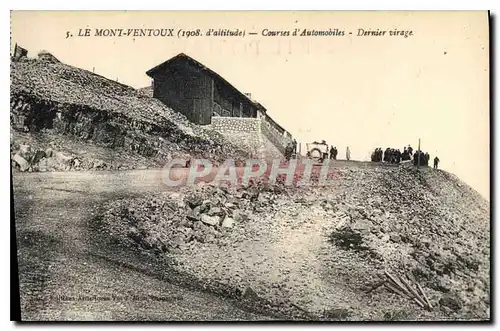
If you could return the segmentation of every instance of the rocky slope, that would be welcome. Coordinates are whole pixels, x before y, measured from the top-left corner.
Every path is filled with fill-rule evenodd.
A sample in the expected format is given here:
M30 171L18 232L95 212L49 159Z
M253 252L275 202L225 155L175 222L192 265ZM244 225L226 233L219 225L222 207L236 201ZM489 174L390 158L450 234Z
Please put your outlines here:
M68 136L84 143L107 148L111 157L118 150L130 155L153 159L158 164L177 157L204 157L217 162L231 156L246 156L247 152L227 141L224 137L212 130L191 124L183 115L175 112L159 102L130 87L105 78L85 70L66 65L57 61L46 61L43 57L39 59L23 59L11 62L11 129L14 139L21 136L17 133L29 133L21 140L12 140L11 151L15 166L21 170L35 170L41 167L50 170L67 170L68 166L73 169L80 170L84 164L89 165L95 163L84 159L92 155L78 157L73 153L66 153L62 158L70 161L50 160L46 150L54 148L48 144L31 148L31 137L39 146L41 141L49 141L56 136ZM142 165L133 163L126 166L135 167ZM20 145L30 145L29 152L27 147L19 148ZM42 159L42 167L38 164Z
M227 295L253 299L256 304L285 314L291 318L339 320L408 320L489 319L490 290L490 206L482 197L454 176L445 172L424 168L419 171L410 167L374 167L370 168L336 168L335 183L328 187L284 188L280 186L257 185L235 188L218 188L207 184L184 188L179 192L115 201L106 206L101 218L106 224L109 235L142 250L168 255L176 261L175 268L198 279L208 289ZM433 309L423 309L403 294L380 285L388 271L393 275L405 275L411 284L418 284L426 294Z

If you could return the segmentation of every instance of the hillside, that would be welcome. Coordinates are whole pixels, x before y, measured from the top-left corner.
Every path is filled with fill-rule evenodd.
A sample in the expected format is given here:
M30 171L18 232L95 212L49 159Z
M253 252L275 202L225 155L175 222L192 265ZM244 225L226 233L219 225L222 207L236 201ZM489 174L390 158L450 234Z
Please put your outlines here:
M210 291L241 300L264 310L300 319L357 320L408 320L489 319L490 295L490 206L480 195L454 176L440 170L424 169L420 171L410 167L381 167L347 168L342 167L334 170L337 174L334 186L285 189L279 187L253 186L242 188L218 188L206 184L193 188L187 187L180 193L167 193L109 202L99 220L108 235L142 251L160 254L171 260L170 266L196 280ZM404 295L392 293L387 286L376 287L385 277L385 270L394 275L405 275L410 283L421 285L433 308L423 309Z
M214 131L191 124L184 116L170 109L157 100L147 97L140 91L85 70L54 61L45 61L41 59L23 59L11 62L11 151L18 161L17 167L26 170L36 170L41 168L45 170L92 169L92 155L76 156L78 150L51 157L57 147L50 144L51 140L62 140L56 137L66 137L84 149L100 148L101 154L109 154L108 159L117 158L123 160L124 166L131 167L146 166L141 160L160 166L170 159L178 157L204 157L217 162L231 156L246 156L247 152L236 146ZM105 168L118 168L121 164L109 161ZM126 164L129 157L137 161ZM43 166L38 164L42 160Z
M187 187L163 187L159 171L18 174L17 200L24 201L16 214L30 231L45 227L47 238L56 233L60 241L50 241L63 251L72 245L85 248L100 244L94 234L106 239L96 252L104 247L111 252L137 253L140 261L169 274L183 287L209 292L219 298L228 298L256 313L283 319L344 320L354 321L389 320L490 320L490 203L453 174L425 167L418 169L407 163L397 165L339 160L334 162L328 175L332 185L326 187L269 185L258 180L245 187L226 187L203 183ZM206 158L216 164L230 157L246 158L264 151L278 155L270 140L256 139L254 132L220 134L209 126L203 127L192 124L183 116L150 97L148 88L138 90L87 71L64 64L46 53L39 59L25 59L11 62L11 152L14 168L23 171L113 170L157 168L174 158ZM73 290L79 294L90 277L99 292L101 278L94 275L102 269L100 263L82 273L79 258L83 251L68 252L68 259L59 259L61 270L70 265L76 283L83 286ZM26 249L26 257L51 251L38 249L44 239L33 231L36 242ZM64 273L50 270L51 276L60 277L58 284L70 285ZM392 276L409 284L406 290L389 282ZM109 271L108 281L115 286L121 272ZM46 263L35 261L38 266L51 266L55 257L48 253ZM156 318L166 317L162 305ZM407 291L420 291L426 300ZM61 228L60 219L72 221ZM141 285L141 277L128 281ZM75 205L81 209L76 214L71 207ZM112 264L98 260L107 267Z

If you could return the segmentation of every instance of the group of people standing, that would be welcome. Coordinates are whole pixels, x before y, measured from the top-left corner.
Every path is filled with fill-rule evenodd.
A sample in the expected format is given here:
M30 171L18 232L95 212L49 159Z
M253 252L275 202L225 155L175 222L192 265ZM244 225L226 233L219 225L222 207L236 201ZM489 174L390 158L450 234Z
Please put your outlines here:
M418 150L413 153L413 149L409 144L408 147L404 147L403 152L398 149L390 148L386 148L384 152L381 148L376 148L370 157L373 162L385 162L394 164L398 164L402 161L407 161L413 159L413 163L416 167L417 165L424 166L428 166L429 161L430 157L429 153ZM436 156L434 159L434 169L438 169L439 158Z
M338 151L336 147L332 146L330 148L330 159L335 160L337 160ZM346 160L350 160L350 149L348 145L346 148Z
M414 153L413 158L413 163L416 167L417 165L424 166L429 166L430 156L427 152L425 153L419 150L418 150ZM438 157L436 156L433 161L434 161L433 167L434 169L438 169L438 165L440 161Z
M414 152L412 147L409 144L406 148L405 146L402 153L400 149L390 148L386 148L385 151L380 147L375 149L371 156L371 162L384 162L394 164L398 164L403 161L408 161L413 160L414 166L429 166L430 157L429 153L418 150ZM285 156L288 161L297 153L297 143L295 139L287 145L285 149ZM332 160L337 160L338 152L337 148L331 145L329 152L329 158ZM326 146L326 151L321 154L323 154L322 159L328 158L328 146L324 140L323 140L321 144ZM434 169L437 169L440 161L437 155L434 159ZM350 148L346 147L346 160L350 160Z
M384 151L380 148L376 148L372 154L370 159L374 162L381 162L383 161L388 163L397 164L401 162L401 161L410 160L411 156L410 152L411 150L411 146L409 151L405 146L403 154L399 149L388 148Z
M336 147L332 146L331 145L330 152L330 159L336 160L337 159L338 151Z

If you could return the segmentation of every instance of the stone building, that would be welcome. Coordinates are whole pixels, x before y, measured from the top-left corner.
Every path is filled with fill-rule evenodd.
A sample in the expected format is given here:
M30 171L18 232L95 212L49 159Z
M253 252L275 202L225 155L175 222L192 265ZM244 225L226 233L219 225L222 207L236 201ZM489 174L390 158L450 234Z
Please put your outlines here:
M28 54L28 50L27 50L20 46L16 43L12 52L11 53L11 57L15 60L19 60L22 58L26 58Z
M282 153L287 143L291 141L291 135L268 115L265 107L251 98L250 94L241 92L218 74L184 53L180 53L176 56L147 71L147 75L152 78L152 96L161 101L169 107L185 115L191 122L201 125L207 125L212 124L215 129L226 134L240 133L245 134L259 134L263 135L262 139L269 141Z
M228 117L257 117L257 105L247 96L238 90L218 74L192 58L182 53L145 72L153 81L153 97L158 99L173 109L182 113L192 122L202 125L211 124L212 115Z

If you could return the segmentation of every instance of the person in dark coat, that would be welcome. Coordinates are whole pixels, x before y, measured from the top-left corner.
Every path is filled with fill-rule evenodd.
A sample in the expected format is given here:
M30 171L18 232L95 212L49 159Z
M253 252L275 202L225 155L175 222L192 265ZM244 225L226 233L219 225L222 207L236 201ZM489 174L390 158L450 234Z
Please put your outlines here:
M330 151L330 159L334 159L334 150L333 146L331 146Z
M408 152L411 158L412 155L413 157L413 149L409 144L408 147Z
M420 151L417 150L417 152L416 150L413 156L413 162L414 166L420 165L418 164L419 160L419 156L418 158Z
M404 150L402 154L402 161L405 161L410 160L410 156L407 148L405 147L404 146Z
M396 149L392 149L392 147L390 152L391 158L391 162L392 164L396 163L397 154L397 150Z
M401 161L401 153L399 149L396 151L396 162L398 165Z
M434 159L434 169L438 169L438 164L440 161L438 157L436 156Z

